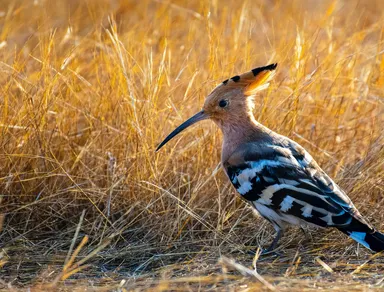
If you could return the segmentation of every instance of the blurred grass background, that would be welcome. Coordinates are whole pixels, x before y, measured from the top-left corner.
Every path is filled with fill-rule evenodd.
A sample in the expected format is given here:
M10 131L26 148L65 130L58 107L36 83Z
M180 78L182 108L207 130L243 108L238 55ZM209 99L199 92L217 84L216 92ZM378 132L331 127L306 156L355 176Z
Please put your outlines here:
M319 163L348 193L362 213L379 229L384 230L383 196L384 192L384 69L383 2L379 0L361 1L289 1L267 0L239 1L112 1L93 0L83 1L3 0L0 7L0 201L1 223L0 284L10 288L53 283L73 250L86 235L89 242L80 249L78 259L87 259L87 266L71 276L72 289L93 283L113 285L123 279L122 288L170 289L175 278L192 290L196 283L219 289L223 284L244 289L261 286L255 281L248 282L239 276L232 279L216 261L223 254L243 260L246 266L251 266L252 257L246 253L266 244L272 239L273 231L264 220L254 216L252 212L236 195L219 166L221 147L221 134L211 122L205 122L177 138L158 153L154 152L155 147L172 129L200 109L207 94L219 83L229 77L272 62L279 62L277 74L270 88L256 96L255 118L268 127L297 141L311 153ZM292 229L282 242L287 257L278 261L272 258L260 263L259 267L279 289L309 289L314 284L344 288L383 282L377 272L383 268L384 262L377 259L358 276L346 276L369 258L369 253L342 235L331 231L313 232L313 240L297 251L305 240L300 231ZM320 256L338 273L326 274L314 258ZM97 255L91 253L99 247L104 247Z

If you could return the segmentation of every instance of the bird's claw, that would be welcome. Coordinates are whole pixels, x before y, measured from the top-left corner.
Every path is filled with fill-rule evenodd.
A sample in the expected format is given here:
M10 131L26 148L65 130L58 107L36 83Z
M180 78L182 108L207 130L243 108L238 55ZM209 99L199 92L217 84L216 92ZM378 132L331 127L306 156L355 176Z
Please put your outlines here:
M267 255L271 255L279 257L283 256L282 255L281 253L275 250L263 249L260 255L264 256Z
M284 256L279 252L274 250L271 250L267 248L268 249L262 249L260 255L261 256L271 255L272 256L280 257ZM251 250L247 252L249 253L247 254L254 256L256 255L256 251Z

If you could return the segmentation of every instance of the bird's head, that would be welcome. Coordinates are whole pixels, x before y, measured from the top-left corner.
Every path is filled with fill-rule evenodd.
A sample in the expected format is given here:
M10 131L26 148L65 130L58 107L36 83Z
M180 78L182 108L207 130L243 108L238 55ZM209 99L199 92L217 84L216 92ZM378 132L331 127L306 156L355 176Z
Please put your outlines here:
M224 81L213 90L207 97L203 106L202 110L184 122L165 138L163 142L159 144L156 150L157 151L175 136L188 127L202 120L208 119L212 119L219 127L223 128L225 124L241 123L241 122L245 117L252 116L252 111L254 103L253 98L257 92L268 87L269 85L268 81L273 77L277 64L275 63L267 66L256 68L243 74L232 77Z

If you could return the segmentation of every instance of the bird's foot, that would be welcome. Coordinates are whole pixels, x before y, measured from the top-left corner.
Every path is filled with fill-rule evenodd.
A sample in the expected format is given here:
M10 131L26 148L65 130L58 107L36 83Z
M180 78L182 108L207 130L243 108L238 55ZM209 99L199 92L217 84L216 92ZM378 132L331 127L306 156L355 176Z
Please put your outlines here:
M274 250L270 250L268 247L267 249L263 249L261 253L262 256L269 255L275 256L277 257L281 257L284 255L278 251Z
M262 249L260 255L264 256L265 255L272 255L281 257L282 255L275 250L277 246L277 244L282 235L282 230L280 229L278 229L276 236L270 246L266 249ZM256 252L253 252L253 255L256 255Z
M278 251L274 250L270 250L269 248L266 249L261 249L261 254L260 252L259 256L265 256L269 255L272 256L281 257L284 255ZM251 250L250 249L247 253L252 256L254 257L256 255L257 251Z

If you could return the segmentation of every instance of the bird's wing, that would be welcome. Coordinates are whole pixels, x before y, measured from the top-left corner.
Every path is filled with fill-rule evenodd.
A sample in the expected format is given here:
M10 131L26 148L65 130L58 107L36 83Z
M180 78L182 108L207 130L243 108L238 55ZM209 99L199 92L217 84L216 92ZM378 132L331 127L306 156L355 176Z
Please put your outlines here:
M262 204L279 214L291 215L309 223L324 227L340 227L350 224L353 218L363 223L369 225L361 216L351 201L339 187L326 175L307 152L299 145L289 140L289 144L277 145L263 144L265 145L246 144L239 149L223 164L227 174L234 186L243 198L254 203Z

